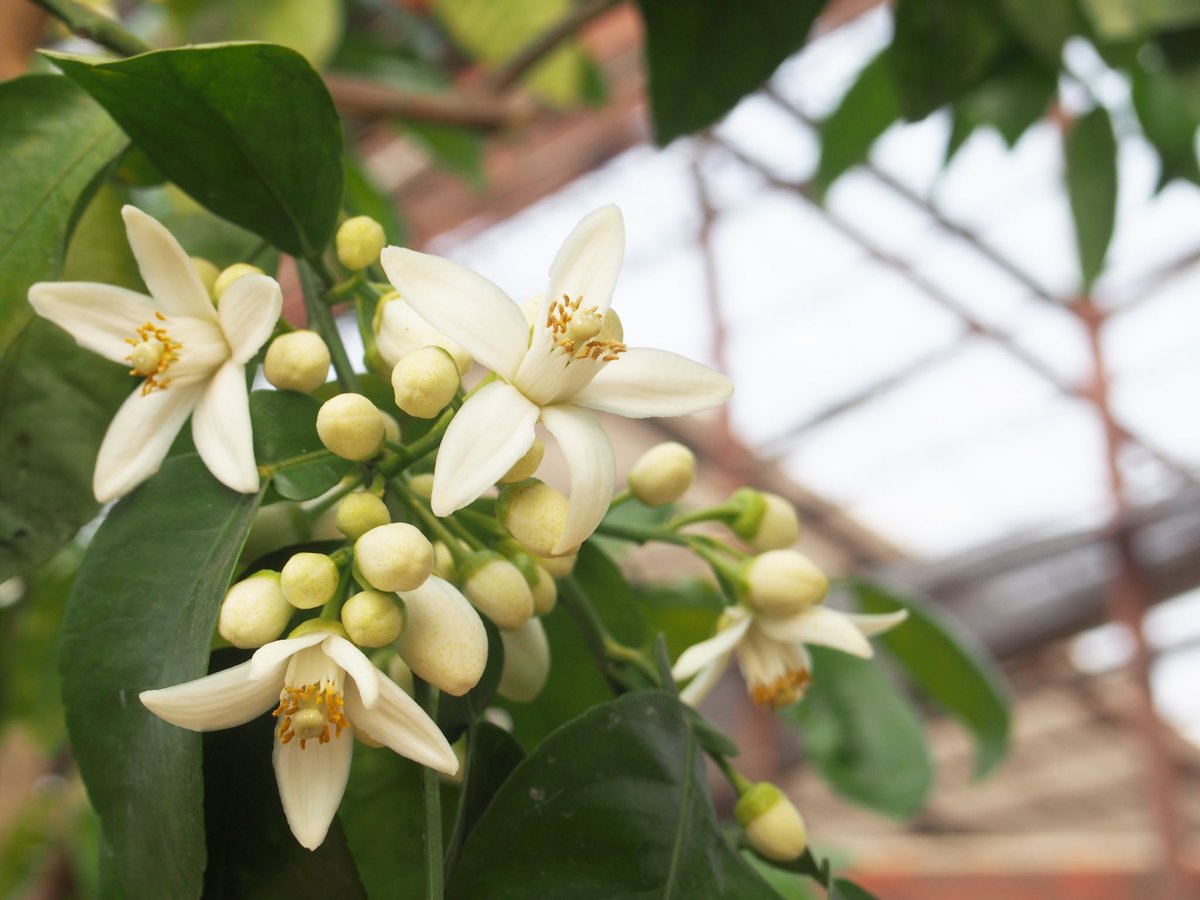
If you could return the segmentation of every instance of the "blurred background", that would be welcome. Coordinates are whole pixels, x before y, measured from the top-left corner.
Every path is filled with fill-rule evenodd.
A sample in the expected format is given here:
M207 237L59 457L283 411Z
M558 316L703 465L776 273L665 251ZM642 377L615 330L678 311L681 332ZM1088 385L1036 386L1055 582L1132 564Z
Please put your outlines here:
M796 729L749 704L734 671L704 707L738 739L747 775L784 784L809 821L812 840L882 898L1174 898L1200 896L1200 193L1195 138L1200 109L1200 3L1099 0L764 3L777 14L812 20L794 40L766 28L759 60L721 28L719 3L418 0L174 0L103 8L155 46L233 38L271 39L297 48L325 73L355 153L347 175L362 209L385 220L393 241L460 260L520 299L543 290L546 269L562 237L591 208L613 201L625 212L628 250L615 301L629 344L664 347L723 369L737 386L729 407L707 419L609 423L623 469L654 442L679 439L695 449L702 472L691 500L716 502L747 482L791 498L806 524L800 546L833 574L861 576L928 597L996 658L1013 694L1009 758L985 780L972 779L971 744L958 727L928 708L927 779L865 809L813 772ZM74 829L89 829L80 788L63 775L61 718L52 707L54 603L18 616L22 596L65 592L53 564L28 583L2 585L0 624L16 652L4 659L0 800L0 896L87 896ZM703 69L771 74L721 118L706 122L703 99L667 108L672 35L685 34ZM0 0L0 75L47 67L29 53L38 43L95 49L50 27L38 3ZM643 584L689 575L673 554L645 552L625 561ZM898 763L886 733L844 749L874 755L882 778ZM161 205L190 215L186 197L161 195Z

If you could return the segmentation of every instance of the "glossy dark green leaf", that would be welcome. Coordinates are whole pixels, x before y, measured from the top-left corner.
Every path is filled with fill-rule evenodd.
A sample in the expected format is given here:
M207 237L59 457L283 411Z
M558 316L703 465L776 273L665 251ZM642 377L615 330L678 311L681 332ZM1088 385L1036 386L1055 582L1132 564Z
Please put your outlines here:
M127 193L109 181L103 182L81 213L73 231L62 266L60 280L96 282L124 287L145 294L149 293L145 287L127 238L121 210L129 198Z
M313 259L321 253L333 232L342 192L341 129L337 113L322 80L299 53L276 45L247 43L161 50L113 62L58 54L48 54L61 69L99 101L156 168L210 210L258 234L289 254Z
M988 127L995 128L1011 148L1027 130L1044 116L1057 91L1057 72L1026 56L1017 56L982 83L967 91L954 102L952 109L954 122L946 156L948 161L976 129Z
M218 216L203 207L176 186L168 184L156 189L140 190L135 193L137 206L160 221L176 238L189 254L207 259L220 268L240 262L248 262L261 268L269 275L274 275L278 267L279 252L261 237Z
M588 540L580 548L572 577L587 597L609 633L617 640L629 646L641 646L648 638L646 623L638 610L635 595L615 562L602 548Z
M214 479L196 455L168 459L159 473L114 507L92 540L71 594L60 640L60 667L69 734L92 803L100 815L124 892L131 897L199 897L205 864L200 735L158 720L137 701L140 691L184 682L205 675L216 616L242 543L252 521L260 497L232 492Z
M1184 97L1182 89L1169 73L1162 71L1152 71L1140 66L1132 71L1131 88L1133 105L1146 138L1152 144L1159 155L1161 167L1157 186L1159 190L1172 180L1179 178L1200 184L1200 174L1194 141L1199 122Z
M456 815L461 819L462 841L466 838L475 827L501 786L524 757L523 749L508 732L486 721L480 721L468 739L467 754L464 770L464 790L460 797L462 808ZM447 847L448 871L457 865L462 845L460 840L457 847Z
M689 647L713 636L717 620L725 606L725 602L716 587L708 581L697 579L674 584L637 588L637 601L640 611L652 630L661 632L666 640L669 654L674 660Z
M49 75L30 75L0 83L0 156L5 162L0 168L0 349L7 347L33 315L25 295L34 282L56 278L71 225L81 199L127 143L126 139L109 117L88 95L66 79Z
M250 394L250 407L256 460L260 466L275 465L309 454L316 454L316 458L296 465L284 465L271 476L272 487L285 499L306 500L320 495L336 485L352 465L349 461L327 453L317 434L315 422L319 404L311 396L291 391L260 390Z
M914 683L924 694L960 721L973 737L976 747L974 770L976 777L982 777L1002 761L1008 750L1011 723L1008 693L1000 674L986 652L970 637L928 603L893 592L882 586L860 582L851 585L857 604L866 613L887 613L901 607L909 610L909 617L904 623L875 639L901 666Z
M872 144L894 122L900 118L901 113L885 51L867 64L842 99L839 105L821 125L821 156L814 182L821 190L827 189L839 176L852 167L865 161Z
M824 0L760 0L750 3L721 0L639 0L645 25L648 78L656 141L664 146L674 139L712 125L736 105L741 98L759 88L783 61L803 46L813 22L825 4Z
M839 793L867 807L897 817L909 816L920 808L932 787L934 771L923 723L909 700L894 686L875 661L865 660L822 647L811 647L814 679L805 700L786 711L784 716L801 727L806 753L824 779Z
M1106 109L1100 106L1075 121L1068 132L1065 143L1066 185L1074 223L1083 292L1088 292L1103 270L1109 246L1115 227L1118 183L1117 166L1117 147L1112 124Z
M876 900L875 896L853 882L843 878L838 878L834 882L829 892L827 900Z
M510 774L468 839L459 865L450 879L446 897L474 900L567 897L579 900L619 898L770 897L770 888L725 841L714 816L700 744L688 727L677 699L658 690L632 693L587 712L546 739Z
M990 0L897 0L894 15L894 33L888 59L895 81L901 109L908 120L918 120L958 97L962 92L982 80L992 69L1009 39L996 7Z

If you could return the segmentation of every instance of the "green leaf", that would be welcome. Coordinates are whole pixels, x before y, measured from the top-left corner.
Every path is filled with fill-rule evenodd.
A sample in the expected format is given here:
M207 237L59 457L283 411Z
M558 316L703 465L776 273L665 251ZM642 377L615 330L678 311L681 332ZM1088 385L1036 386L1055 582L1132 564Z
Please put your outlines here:
M702 753L676 698L659 691L631 693L587 712L546 739L508 777L472 833L448 885L447 897L473 900L566 897L575 898L650 897L671 898L768 896L770 889L725 841L714 816ZM514 840L513 823L519 822L519 840Z
M113 864L125 893L131 897L198 898L205 864L200 735L169 724L152 715L138 700L139 691L177 684L205 675L218 608L261 497L232 492L214 479L197 456L168 458L161 471L112 509L90 545L71 592L60 642L60 667L68 727L79 768L114 854Z
M900 118L901 113L885 51L867 64L842 99L838 107L821 125L821 155L814 182L823 192L845 171L865 161L872 144L889 126Z
M829 894L829 900L852 900L876 900L875 896L853 882L843 878L838 878L834 882Z
M1085 10L1102 36L1114 40L1126 39L1160 30L1170 30L1200 22L1200 5L1193 0L1082 0Z
M215 41L259 41L283 45L300 53L315 67L320 67L329 61L340 41L344 26L344 13L341 0L258 0L250 4L241 0L209 0L200 4L190 0L175 0L167 6L175 15L183 33L173 44L191 43L198 44Z
M572 575L611 635L620 642L636 648L648 640L647 626L638 609L635 595L617 565L603 549L591 540L581 546Z
M1008 694L1001 675L983 649L970 637L928 603L895 593L882 586L856 581L851 587L858 606L866 613L886 613L901 607L909 611L908 619L901 625L878 637L876 641L892 655L923 693L960 721L973 737L976 746L974 769L975 777L986 775L1004 759L1008 749L1011 723Z
M1067 135L1065 145L1066 183L1075 229L1083 292L1087 293L1103 270L1108 249L1115 228L1118 181L1117 168L1117 147L1112 125L1106 109L1099 106L1075 121Z
M646 28L646 56L656 141L663 147L676 138L710 126L732 109L742 97L758 89L784 60L800 49L826 0L758 0L752 3L723 0L638 0Z
M115 411L134 386L125 369L78 347L72 338L48 321L38 318L30 322L0 360L0 458L5 462L0 468L0 581L38 565L65 544L99 509L92 492L92 475L98 449Z
M160 221L176 238L189 254L207 259L220 269L238 262L250 262L272 275L278 267L278 252L259 236L211 213L175 185L165 185L159 189L137 191L136 206Z
M787 709L784 716L801 727L807 753L822 776L837 792L865 806L896 817L906 817L919 809L932 787L934 770L922 722L912 705L873 662L814 645L809 649L814 661L814 679L805 701Z
M954 124L947 152L947 161L951 158L975 129L986 127L995 128L1011 148L1029 128L1043 117L1057 93L1057 72L1023 55L1011 60L993 76L963 94L953 105Z
M250 393L250 408L253 430L255 458L260 466L273 465L307 454L319 454L325 449L317 434L315 425L319 404L310 396L296 392L260 390ZM336 485L351 467L351 462L326 452L313 460L281 468L272 476L271 483L277 493L287 499L306 500L320 495Z
M1060 67L1062 47L1069 37L1088 33L1087 25L1077 0L1001 0L999 5L1003 16L1021 41L1045 65L1056 71Z
M344 205L349 216L366 215L378 221L383 227L389 243L402 246L408 241L408 230L395 208L391 198L375 183L360 161L348 152L344 160Z
M661 632L666 640L669 654L674 660L689 647L713 636L717 620L725 607L725 601L716 587L710 582L698 578L674 584L638 588L637 602L642 615L652 629Z
M121 209L127 200L125 192L106 182L101 185L80 216L73 232L62 267L61 281L87 281L115 285L148 294L127 239Z
M904 115L911 121L918 120L955 99L964 91L981 81L992 69L1009 39L996 7L988 0L897 0L894 15L894 34L888 57Z
M411 138L428 152L439 166L463 179L473 190L482 191L486 186L486 178L484 170L484 142L482 136L468 129L435 123L410 122L406 124L406 131Z
M512 772L525 756L522 748L508 732L486 721L480 721L468 738L466 766L464 770L464 789L459 801L462 807L458 814L461 818L464 838L473 830L498 791ZM448 854L448 869L457 864L459 853L451 850Z
M1132 72L1132 102L1146 139L1153 145L1160 158L1161 168L1157 187L1159 191L1171 181L1179 177L1200 185L1200 174L1194 141L1198 124L1197 118L1187 103L1179 84L1166 72L1154 71L1138 66Z
M127 143L124 137L103 110L68 80L52 75L31 75L0 83L0 157L5 161L0 170L0 348L7 347L33 315L26 298L28 288L37 281L51 279L57 276L72 221L81 199Z
M297 52L271 44L236 44L162 50L113 62L98 63L89 58L47 53L54 63L102 104L156 168L208 209L264 237L286 253L311 259L321 254L334 230L342 190L341 129L336 110L320 77Z

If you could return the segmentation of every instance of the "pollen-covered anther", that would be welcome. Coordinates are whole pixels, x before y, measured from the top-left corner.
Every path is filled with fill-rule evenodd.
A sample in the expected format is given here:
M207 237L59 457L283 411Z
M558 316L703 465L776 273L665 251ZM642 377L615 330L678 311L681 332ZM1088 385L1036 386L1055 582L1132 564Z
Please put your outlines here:
M178 360L178 351L183 345L172 340L164 327L149 321L134 331L136 336L124 339L132 348L126 359L132 367L128 373L132 376L146 378L140 392L145 396L155 390L165 389L170 384L170 378L160 378L173 363ZM161 322L166 322L165 317L156 311L155 316Z
M286 744L297 738L303 751L308 740L317 740L321 745L340 737L343 731L350 726L345 716L343 695L330 684L318 685L313 683L297 687L285 685L278 707L271 714L280 719L279 730L280 743Z
M785 672L768 683L759 683L751 686L751 698L756 706L777 709L790 705L803 697L811 680L811 673L805 669Z

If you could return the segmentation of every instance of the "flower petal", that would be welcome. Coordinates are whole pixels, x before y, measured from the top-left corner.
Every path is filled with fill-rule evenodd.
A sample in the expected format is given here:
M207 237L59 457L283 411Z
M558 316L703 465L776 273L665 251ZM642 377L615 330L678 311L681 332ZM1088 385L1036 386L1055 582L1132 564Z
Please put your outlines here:
M110 285L81 282L43 282L32 285L28 293L29 301L35 312L67 331L79 345L114 362L127 363L131 348L126 339L135 337L136 329L154 319L154 309L151 299L139 293Z
M728 665L731 654L727 653L713 660L698 672L694 678L679 692L680 700L690 706L695 707L703 700L723 675Z
M244 364L254 356L270 336L279 318L282 307L282 293L279 285L274 279L264 275L251 274L243 276L232 283L220 297L218 311L220 326L231 351L231 357L234 362Z
M501 630L500 635L504 651L504 662L496 692L502 697L511 701L526 703L532 703L545 687L550 671L551 661L549 644L540 618L532 617L516 630Z
M672 668L672 675L678 682L695 674L714 661L728 655L744 637L753 620L750 615L743 615L717 632L713 637L692 646L683 652Z
M140 692L139 698L145 707L165 721L195 731L208 731L228 728L250 721L278 703L282 686L284 668L282 664L276 666L259 679L250 679L251 662L247 661L222 671L170 687Z
M848 613L844 614L864 636L869 637L883 633L904 622L908 616L908 612L905 608L884 614L858 614Z
M229 488L244 493L255 493L259 487L259 475L255 464L244 366L230 359L221 366L205 386L192 422L192 434L197 451L214 477Z
M597 306L600 313L609 308L623 259L625 240L623 217L616 205L609 204L594 211L583 218L564 242L550 268L550 288L541 310L544 315L549 302L560 300L565 295L572 299L582 297L582 308Z
M396 247L388 247L381 253L381 263L389 279L405 301L428 323L457 343L482 364L507 379L511 378L528 346L529 330L519 306L493 283L457 263L435 256Z
M472 362L470 355L460 346L433 327L402 299L394 298L384 302L376 335L377 349L389 367L394 367L403 355L428 346L442 347L454 360L460 374L465 374Z
M579 407L564 405L542 408L542 420L548 431L555 437L567 462L571 481L567 522L552 552L560 555L575 550L593 532L607 511L612 498L615 479L615 464L610 440L595 415Z
M476 499L500 478L528 451L534 440L539 409L509 384L497 381L486 385L469 397L450 423L437 455L431 505L435 515L446 516Z
M248 677L253 680L265 678L277 667L288 661L292 656L304 649L314 646L327 638L331 633L323 630L316 630L294 638L287 638L274 641L259 648L251 657Z
M216 320L216 312L198 273L187 254L167 229L155 219L133 206L127 204L122 210L130 246L137 261L142 278L161 311L168 315L181 315L199 319Z
M763 616L756 618L757 625L763 633L773 640L784 643L798 642L826 646L863 658L871 658L874 652L869 642L846 614L818 604L788 618L774 619Z
M733 388L728 378L708 367L668 351L649 348L631 348L598 372L587 386L574 395L574 403L632 418L685 415L714 407L724 402L731 396Z
M323 842L344 793L350 769L354 740L349 730L323 744L310 738L302 749L299 737L286 744L281 743L277 729L273 757L278 790L287 821L298 842L307 849L314 850Z
M202 384L173 384L169 388L144 394L136 389L124 402L111 422L99 451L93 481L93 488L97 500L103 503L124 495L158 471L176 436L201 396Z
M374 707L379 699L379 681L383 677L367 657L355 646L347 640L336 634L330 634L321 646L326 655L350 675L356 684L365 707Z
M441 772L452 775L458 771L459 763L450 745L436 724L420 706L390 679L383 677L379 678L380 701L374 708L367 708L355 687L349 686L345 693L345 711L352 725L402 756Z

